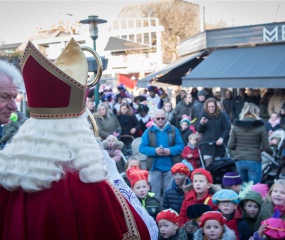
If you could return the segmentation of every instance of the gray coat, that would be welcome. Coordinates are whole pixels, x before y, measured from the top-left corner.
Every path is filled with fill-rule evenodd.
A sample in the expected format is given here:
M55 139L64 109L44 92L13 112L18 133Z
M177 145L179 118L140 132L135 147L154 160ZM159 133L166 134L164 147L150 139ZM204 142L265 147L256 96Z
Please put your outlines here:
M234 126L230 135L228 145L229 149L234 150L235 152L234 156L236 160L243 160L262 161L261 153L261 149L270 154L274 154L269 144L267 132L263 120L257 120L254 118L246 118L244 119L235 121Z
M115 115L111 114L110 113L110 117L103 117L101 116L97 113L93 114L93 115L96 121L98 127L99 135L102 139L103 140L104 140L110 135L114 133L112 132L117 132L121 134L122 133L122 129L120 124Z
M224 229L223 236L221 239L222 240L236 240L236 236L233 230L229 229L226 225L224 225ZM194 236L194 240L204 240L204 235L202 231L202 229L198 229L195 234Z
M186 114L187 116L191 116L191 109L192 105L190 102L187 106L184 100L181 100L176 106L174 110L175 124L176 127L179 127L180 126L180 122L182 117L182 115Z

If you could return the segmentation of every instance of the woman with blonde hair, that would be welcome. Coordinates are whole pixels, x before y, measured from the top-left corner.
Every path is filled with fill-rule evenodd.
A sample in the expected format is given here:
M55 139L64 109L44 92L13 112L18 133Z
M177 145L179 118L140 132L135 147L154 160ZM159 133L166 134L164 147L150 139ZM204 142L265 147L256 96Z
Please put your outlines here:
M102 139L103 140L105 140L109 135L113 135L117 137L121 135L122 130L121 126L117 118L113 113L112 111L106 103L100 103L97 108L98 112L93 114L94 117L96 121L98 127L99 135Z
M255 184L260 183L262 176L262 166L261 149L262 149L269 154L272 154L273 152L269 144L267 132L264 123L259 116L259 107L252 103L245 103L245 104L240 114L240 119L234 121L234 126L230 135L228 145L229 149L234 150L234 157L236 161L236 166L241 178L243 182L253 181Z

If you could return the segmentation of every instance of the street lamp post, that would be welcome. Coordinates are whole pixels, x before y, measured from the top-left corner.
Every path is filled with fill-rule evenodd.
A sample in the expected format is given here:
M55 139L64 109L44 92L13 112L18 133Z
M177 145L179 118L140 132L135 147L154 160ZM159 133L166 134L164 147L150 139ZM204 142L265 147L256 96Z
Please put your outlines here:
M96 52L96 41L98 37L98 24L106 23L108 21L106 20L97 18L99 17L95 15L91 15L87 17L89 18L87 19L81 20L80 23L85 24L89 24L89 29L90 37L92 38L93 42L93 48ZM99 83L95 86L94 90L95 102L95 106L97 107L99 103L99 88L100 84ZM96 72L93 73L96 74Z

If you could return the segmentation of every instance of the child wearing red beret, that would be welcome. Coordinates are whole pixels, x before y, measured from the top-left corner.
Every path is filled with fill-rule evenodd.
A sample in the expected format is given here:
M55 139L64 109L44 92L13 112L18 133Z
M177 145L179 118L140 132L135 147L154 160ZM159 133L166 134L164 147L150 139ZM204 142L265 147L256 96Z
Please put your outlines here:
M159 201L155 198L155 194L151 192L150 191L150 187L148 181L148 171L140 169L139 167L135 166L133 166L127 170L127 178L129 179L131 186L131 188L141 203L144 208L146 209L150 216L151 216L155 219L156 216L159 211Z
M193 187L193 189L186 193L185 196L180 212L180 226L184 225L189 219L188 220L187 214L187 210L188 206L199 203L205 204L209 205L212 209L212 210L216 210L217 206L212 202L211 198L215 191L212 187L213 180L212 177L211 173L204 169L200 168L198 168L193 171L191 175L191 179Z
M230 229L225 224L227 221L225 217L223 217L223 214L217 211L210 211L206 212L201 216L199 225L200 229L197 230L194 236L194 240L236 240L236 237L234 232Z
M184 199L184 195L183 186L186 184L190 184L190 178L189 180L190 172L190 171L188 167L184 164L180 162L172 166L171 170L174 180L173 180L171 188L167 189L165 192L163 199L163 208L166 209L170 208L176 211L176 212L180 212L181 206Z
M158 239L161 240L167 239L176 240L187 240L188 238L186 233L183 229L179 228L179 216L177 212L171 209L167 209L162 211L157 215L156 220L157 223L159 228L159 235Z

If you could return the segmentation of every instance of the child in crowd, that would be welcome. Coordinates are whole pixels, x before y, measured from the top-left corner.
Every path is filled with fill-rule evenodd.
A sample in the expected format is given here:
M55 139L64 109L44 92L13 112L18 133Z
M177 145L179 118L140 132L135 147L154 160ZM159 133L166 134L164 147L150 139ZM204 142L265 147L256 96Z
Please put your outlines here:
M188 140L189 142L188 138L190 134L191 135L193 133L191 129L189 127L191 123L189 119L187 118L183 118L180 122L180 126L179 130L183 143L184 141L184 146L187 146Z
M103 142L103 147L108 153L108 154L115 162L119 173L122 173L124 170L124 162L123 162L121 157L122 155L121 149L123 148L123 142L119 141L118 141L117 137L113 135L109 135Z
M188 219L190 219L187 223L183 225L183 227L185 230L187 234L188 238L188 240L192 240L194 239L194 235L198 228L199 222L200 222L200 218L203 214L204 213L212 210L211 207L205 204L193 204L187 208L187 215Z
M200 168L198 168L193 171L191 175L191 179L193 188L189 192L185 193L185 197L180 211L180 219L179 223L181 227L182 226L189 220L187 216L187 208L192 205L198 203L207 204L214 210L218 209L217 208L213 203L211 199L212 196L214 192L214 190L212 187L213 181L211 173L204 169Z
M170 124L175 125L174 113L173 108L171 102L164 102L162 110L163 109L165 113L165 115L167 120Z
M234 232L229 228L227 226L225 223L227 222L226 218L220 212L216 211L210 211L206 212L201 216L199 226L201 228L197 230L194 236L194 240L235 240L237 239Z
M212 196L212 200L216 206L217 204L220 211L227 220L226 225L235 232L237 239L242 240L248 240L251 236L251 232L249 227L244 219L242 219L242 212L238 205L240 201L239 199L239 195L234 191L229 189L222 189L216 193Z
M261 207L261 209L256 222L256 228L259 228L262 221L271 217L274 215L278 215L278 217L284 220L285 220L285 179L279 179L274 183L270 189L266 198Z
M268 136L271 136L274 131L281 128L281 119L278 114L279 113L273 112L270 117L268 121L265 126L266 126L267 132L268 132Z
M129 180L126 175L127 170L134 166L138 167L140 169L142 168L141 165L140 159L139 161L138 159L134 157L130 157L127 161L125 165L125 170L121 175L128 186L131 188L131 185Z
M155 220L155 218L159 211L159 201L155 198L155 194L151 192L150 191L150 187L148 181L148 171L139 169L137 166L133 166L127 170L127 177L129 180L131 184L131 188L137 197L140 201L143 207L146 209L150 216L152 216Z
M147 129L146 124L151 120L148 114L149 109L147 105L145 104L139 104L137 109L137 113L135 115L140 124L141 128L138 130L136 136L138 137L142 136L143 132Z
M182 152L182 158L187 160L193 167L195 169L199 168L200 166L200 159L199 155L198 148L199 135L194 133L193 133L189 135L188 139L188 143L184 148Z
M228 189L234 190L238 195L241 189L242 181L242 180L237 172L228 172L223 176L222 181L223 188Z
M258 192L251 190L245 191L245 192L242 190L239 195L240 197L240 201L239 205L240 205L243 212L243 219L245 219L250 228L251 232L251 236L257 230L255 226L255 223L257 219L258 214L259 214L262 203L263 202L262 197Z
M285 221L281 219L277 218L269 218L262 222L262 223L258 231L254 233L254 235L253 240L265 240L263 239L270 240L284 240L285 238Z
M187 240L187 236L185 231L181 228L179 228L179 216L177 212L176 212L172 209L167 209L162 211L157 215L156 220L157 223L159 228L159 235L158 239L161 240L167 239L176 240Z
M184 195L183 186L186 184L190 184L189 175L190 177L190 171L188 167L185 164L181 163L177 163L171 168L171 172L172 174L174 179L172 183L172 187L166 190L164 195L163 202L163 208L166 209L170 208L176 211L176 212L180 212L181 206L184 199Z

